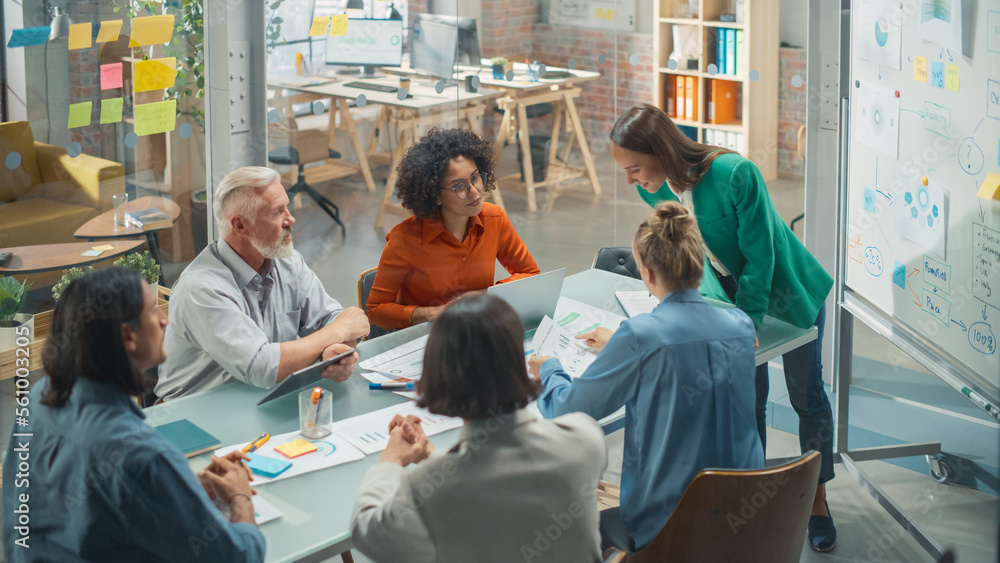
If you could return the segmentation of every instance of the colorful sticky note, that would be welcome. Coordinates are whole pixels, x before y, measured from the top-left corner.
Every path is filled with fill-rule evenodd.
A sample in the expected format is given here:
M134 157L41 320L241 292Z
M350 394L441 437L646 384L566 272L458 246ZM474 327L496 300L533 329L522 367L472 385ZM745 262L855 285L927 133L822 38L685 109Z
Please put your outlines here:
M318 449L314 444L302 438L274 447L275 451L289 458L293 458L313 452Z
M989 200L996 200L1000 201L1000 175L989 171L986 178L981 185L977 193L977 197Z
M96 41L97 43L101 43L115 41L118 39L124 20L116 19L101 22L100 29Z
M92 250L87 250L83 252L82 251L81 256L88 257L95 257L100 256L103 252L104 251Z
M335 15L331 17L330 36L342 36L347 34L348 17L346 13L339 15Z
M870 213L874 214L876 212L874 202L875 204L875 191L870 188L864 188L864 209Z
M138 61L134 64L134 88L135 92L143 92L161 89L170 87L174 85L176 76L176 58L170 57L171 58L154 59Z
M161 15L157 16L136 17L132 21L132 29L129 47L147 46L157 44L162 44L170 41L173 33L174 19L174 15Z
M945 84L945 67L943 62L936 61L932 61L931 66L931 71L930 82L933 87L938 88L944 88Z
M309 33L309 37L318 36L322 36L327 34L327 30L330 22L330 17L326 16L322 16L320 17L314 17Z
M101 90L106 90L116 88L122 88L123 85L122 76L123 63L113 63L113 64L100 65L100 78Z
M946 65L946 75L945 82L946 88L955 92L959 92L960 88L960 67L950 63Z
M164 132L173 131L176 124L176 100L169 100L160 102L143 104L134 106L134 116L135 126L134 131L136 135L141 136Z
M7 45L8 48L32 46L44 44L47 40L51 30L49 26L41 26L39 27L26 28L13 30L11 37Z
M106 244L102 245L94 246L91 248L94 250L100 251L113 250L114 246L110 244Z
M90 101L73 104L70 104L69 108L68 123L68 128L75 128L89 125L91 121L91 115L93 103Z
M122 121L123 107L123 98L101 99L101 105L100 124L117 123Z
M73 50L87 48L91 47L92 33L92 23L86 21L85 23L73 24L69 25L68 49Z
M905 289L906 273L906 265L896 260L893 271L893 282L898 286L903 289Z
M916 56L914 59L914 81L927 83L927 62L926 57L920 56Z

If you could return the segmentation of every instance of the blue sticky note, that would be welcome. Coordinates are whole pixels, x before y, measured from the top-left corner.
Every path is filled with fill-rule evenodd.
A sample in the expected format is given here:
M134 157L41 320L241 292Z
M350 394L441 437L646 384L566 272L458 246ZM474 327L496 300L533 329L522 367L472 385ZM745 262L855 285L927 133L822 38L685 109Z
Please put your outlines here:
M292 463L288 461L273 458L249 452L248 456L250 459L248 465L252 472L270 478L276 477L291 467Z
M869 212L873 214L875 213L875 208L874 204L875 200L875 191L869 188L865 188L864 193L864 209Z
M945 88L945 63L938 61L931 63L931 76L930 82L933 87L938 88Z
M25 28L13 30L11 37L7 45L7 48L31 46L44 44L47 40L51 30L49 26L41 26L39 27Z
M898 286L903 289L905 289L906 273L906 268L905 264L895 261L893 272L893 282Z

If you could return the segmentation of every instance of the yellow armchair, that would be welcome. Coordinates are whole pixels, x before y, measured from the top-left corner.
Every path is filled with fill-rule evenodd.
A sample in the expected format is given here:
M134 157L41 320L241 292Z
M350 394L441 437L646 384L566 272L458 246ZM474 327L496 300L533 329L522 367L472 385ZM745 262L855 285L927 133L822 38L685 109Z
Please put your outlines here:
M118 163L84 154L72 158L61 148L34 141L29 122L0 123L0 247L9 247L74 241L73 233L84 223L112 206L112 194L125 192L124 167ZM17 152L21 161L15 168L8 168L8 155Z

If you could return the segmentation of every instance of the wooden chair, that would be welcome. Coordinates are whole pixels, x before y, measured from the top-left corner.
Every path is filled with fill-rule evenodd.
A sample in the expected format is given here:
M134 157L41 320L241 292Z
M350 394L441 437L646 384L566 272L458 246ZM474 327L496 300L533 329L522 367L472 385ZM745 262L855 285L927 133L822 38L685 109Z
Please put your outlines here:
M820 469L820 453L812 451L785 465L758 470L705 470L697 474L688 486L674 511L658 535L648 546L635 554L618 550L605 560L614 563L740 561L744 563L797 563L800 559Z
M600 269L625 276L641 279L638 270L632 251L631 247L603 247L596 253L594 261L592 265L592 269Z
M377 268L372 268L361 273L358 278L358 290L359 306L367 315L367 302L376 274ZM371 325L369 334L366 338L366 340L378 337L387 333L388 331L374 325Z

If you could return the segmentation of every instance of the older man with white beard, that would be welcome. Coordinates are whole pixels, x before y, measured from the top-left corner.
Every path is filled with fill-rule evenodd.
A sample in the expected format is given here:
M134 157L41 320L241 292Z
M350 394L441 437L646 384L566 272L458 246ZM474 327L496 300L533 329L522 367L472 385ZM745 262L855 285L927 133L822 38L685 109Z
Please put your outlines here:
M288 209L289 200L276 171L262 167L243 167L228 174L215 190L213 211L222 236L203 250L182 274L172 288L169 310L170 322L165 333L166 362L161 365L155 393L166 401L216 387L232 379L269 389L298 370L349 349L370 331L365 313L357 307L344 308L327 294L318 278L293 247L292 230L295 220ZM355 354L325 369L322 376L338 382L346 380L358 358Z

